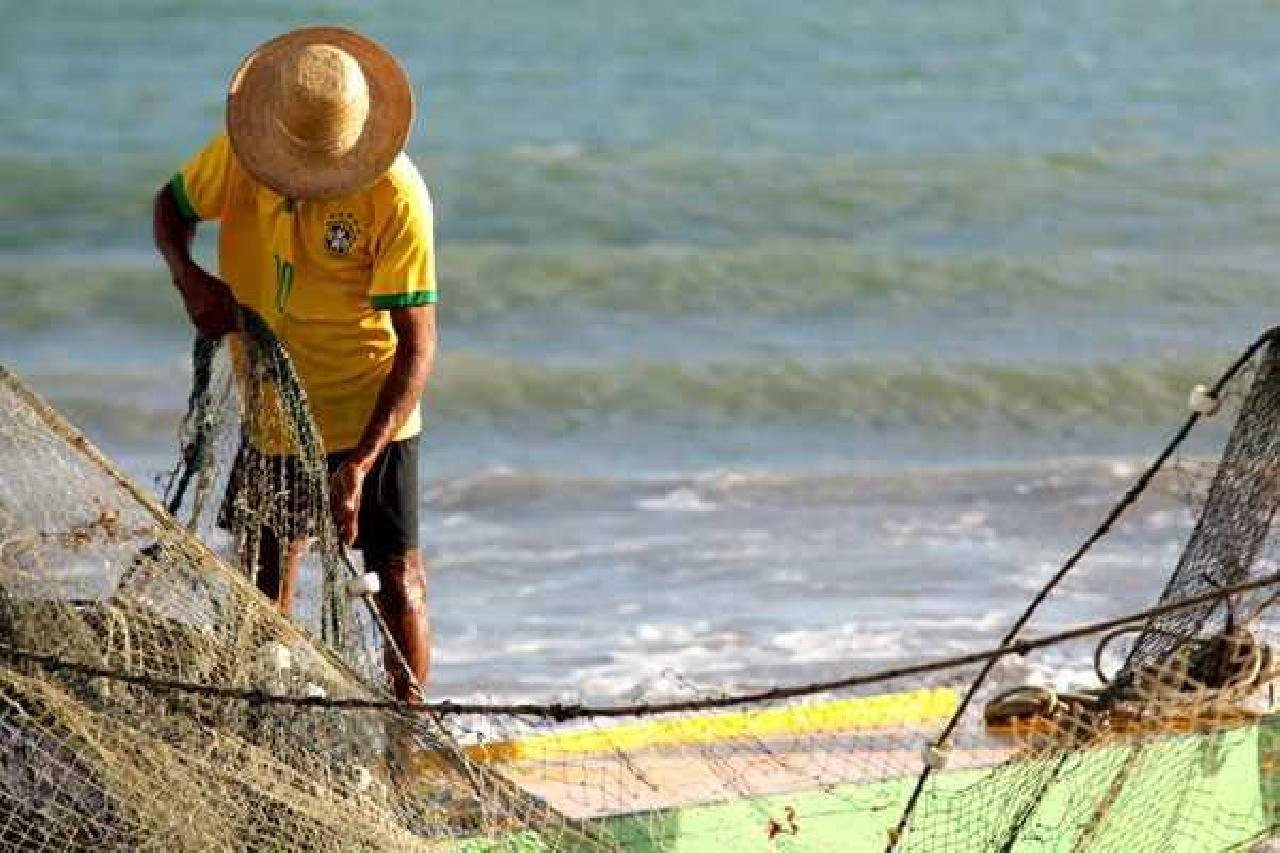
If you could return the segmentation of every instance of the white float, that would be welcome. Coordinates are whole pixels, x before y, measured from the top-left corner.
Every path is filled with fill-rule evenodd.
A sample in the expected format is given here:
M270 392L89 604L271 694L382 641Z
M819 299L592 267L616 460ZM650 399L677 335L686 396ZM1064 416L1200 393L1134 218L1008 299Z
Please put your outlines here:
M375 595L379 593L381 588L379 576L371 571L360 576L349 580L346 585L347 595L351 598L359 598L364 596Z
M1188 402L1189 408L1196 413L1208 417L1214 415L1219 409L1220 401L1207 387L1201 384L1197 384L1192 389L1189 395Z
M278 674L288 671L292 666L293 651L286 645L277 641L270 641L261 646L260 655L264 667L269 673Z
M949 761L952 749L950 744L945 742L927 744L923 751L923 759L925 766L934 771L945 769Z

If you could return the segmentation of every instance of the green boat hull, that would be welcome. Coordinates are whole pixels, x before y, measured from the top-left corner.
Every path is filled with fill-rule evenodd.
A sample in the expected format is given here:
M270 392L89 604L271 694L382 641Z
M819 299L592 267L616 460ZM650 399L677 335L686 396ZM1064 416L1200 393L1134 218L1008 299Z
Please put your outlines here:
M1008 850L1012 853L1067 853L1078 850L1130 853L1141 850L1193 853L1247 849L1251 843L1276 834L1280 787L1280 715L1252 725L1216 733L1175 736L1137 748L1121 747L1081 750L1061 759L1009 763L996 768L949 771L935 776L922 800L904 850L986 851ZM915 779L900 778L876 783L839 786L592 820L590 826L625 850L641 853L748 853L752 851L883 851ZM530 832L500 839L467 841L458 846L465 852L550 850L545 841Z

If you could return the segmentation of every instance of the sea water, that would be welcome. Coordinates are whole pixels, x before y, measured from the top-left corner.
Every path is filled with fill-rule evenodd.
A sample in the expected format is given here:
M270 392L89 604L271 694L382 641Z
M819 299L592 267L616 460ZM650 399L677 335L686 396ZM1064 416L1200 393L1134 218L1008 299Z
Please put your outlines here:
M1280 8L1276 4L1079 0L1071 2L479 2L58 2L7 7L0 49L0 355L145 483L170 463L187 386L190 331L149 239L151 195L220 126L225 85L241 54L297 24L346 23L382 40L405 62L420 103L410 149L436 199L442 352L426 398L422 539L430 559L436 696L612 699L823 678L990 644L1177 426L1192 383L1209 380L1264 327L1278 323ZM1073 575L1036 628L1113 614L1154 600L1192 520L1174 484Z

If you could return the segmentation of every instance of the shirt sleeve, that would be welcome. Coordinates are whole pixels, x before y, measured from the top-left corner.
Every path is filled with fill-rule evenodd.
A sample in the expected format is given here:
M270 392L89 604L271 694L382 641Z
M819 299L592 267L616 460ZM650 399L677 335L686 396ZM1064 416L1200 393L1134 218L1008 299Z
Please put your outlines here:
M226 202L231 176L233 158L229 138L225 132L217 135L199 152L187 162L173 178L170 183L182 214L189 222L220 219Z
M425 186L415 172L397 183L396 192L376 243L369 300L375 309L385 310L434 304L437 300L432 205Z

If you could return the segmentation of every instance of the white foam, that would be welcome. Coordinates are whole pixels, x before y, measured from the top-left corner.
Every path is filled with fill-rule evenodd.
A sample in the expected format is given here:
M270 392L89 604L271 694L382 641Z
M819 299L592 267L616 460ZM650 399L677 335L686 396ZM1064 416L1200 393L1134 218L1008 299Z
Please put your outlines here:
M1189 517L1189 513L1184 509L1169 509L1150 512L1144 519L1144 524L1149 530L1162 531L1190 527L1192 521Z
M1009 617L1003 611L993 610L977 615L969 613L962 615L938 617L914 617L909 620L910 627L914 630L921 631L931 630L944 632L987 633L1004 626Z
M661 642L668 643L689 643L700 633L704 633L709 629L709 625L703 620L690 625L686 625L678 623L646 623L641 625L636 629L635 636L638 641L651 643Z
M790 653L789 663L814 663L853 660L870 657L877 658L894 658L902 654L906 637L903 631L873 632L858 624L846 624L829 628L817 629L803 629L780 632L771 638L770 643L773 647Z
M635 503L638 509L649 511L682 512L709 512L717 509L717 505L700 496L691 488L678 488L662 496L649 498L642 498Z
M1129 462L1123 461L1114 461L1109 468L1109 472L1112 477L1119 479L1129 479L1137 474L1137 466Z
M582 155L583 148L578 144L566 141L547 145L518 145L511 150L514 155L521 158L542 162L555 162L576 159Z

